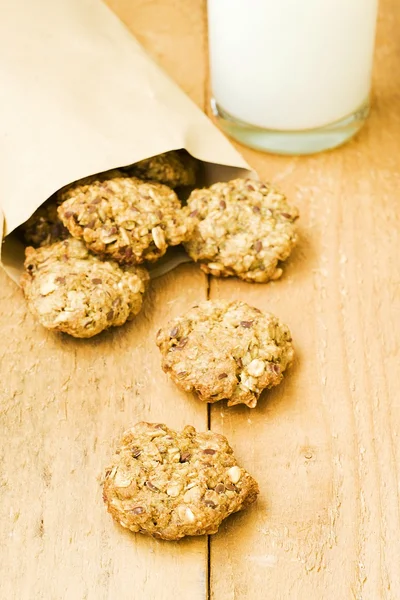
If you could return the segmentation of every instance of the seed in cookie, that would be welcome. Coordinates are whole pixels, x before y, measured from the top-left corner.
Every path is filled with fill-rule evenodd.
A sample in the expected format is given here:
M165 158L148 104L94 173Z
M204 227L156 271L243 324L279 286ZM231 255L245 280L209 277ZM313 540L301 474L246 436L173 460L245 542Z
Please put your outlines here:
M21 283L29 309L44 327L56 331L64 332L78 338L89 338L112 326L123 325L128 319L132 319L141 309L142 299L149 276L144 268L132 266L124 268L112 261L102 261L90 253L82 242L73 238L36 249L30 247L26 249L25 272L22 276Z
M173 320L158 332L156 341L162 356L162 368L180 388L186 391L195 391L203 401L212 403L224 399L228 399L228 406L244 403L253 409L262 391L280 383L283 378L283 373L293 360L293 349L290 331L277 317L239 301L231 302L220 300L203 302L184 315ZM181 346L182 339L186 343Z
M168 187L159 183L143 181L134 177L130 177L119 171L114 171L81 181L60 191L58 196L61 203L58 213L63 223L74 237L81 239L92 252L102 257L114 260L121 264L139 264L146 260L152 262L164 255L168 247L177 245L188 239L195 225L195 220L189 216L187 207L183 208L174 191Z
M224 436L210 431L199 433L191 426L187 426L181 431L174 431L163 425L143 422L137 424L125 433L108 469L105 473L103 496L109 512L118 523L134 532L140 532L159 539L176 540L188 536L216 533L222 521L229 515L246 507L255 501L259 490L256 482L246 471L238 465L228 441ZM236 483L233 489L229 488L233 478ZM180 460L174 460L175 456L180 456Z
M178 150L165 153L143 160L127 168L129 174L142 179L158 182L167 185L171 188L175 188L183 186L194 186L196 182L196 177L198 169L198 162L189 153L184 150Z
M38 209L20 228L23 238L26 243L36 247L46 246L55 242L63 240L71 236L68 231L64 226L57 214L57 203L53 198L43 204Z
M289 204L285 197L268 184L247 179L237 179L224 183L216 183L209 188L194 190L189 197L188 206L191 214L196 215L198 222L190 239L185 244L185 248L194 261L201 263L201 268L207 273L220 277L236 276L249 282L265 282L279 278L283 270L278 267L278 263L288 258L296 242L297 237L295 232L294 223L298 216L298 210Z

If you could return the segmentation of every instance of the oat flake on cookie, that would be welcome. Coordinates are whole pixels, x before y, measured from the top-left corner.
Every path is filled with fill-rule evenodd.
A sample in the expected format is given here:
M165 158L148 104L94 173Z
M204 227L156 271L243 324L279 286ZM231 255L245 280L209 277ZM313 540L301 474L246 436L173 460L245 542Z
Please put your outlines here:
M177 540L183 537L216 533L222 521L231 514L245 508L255 501L259 490L256 481L237 463L227 439L222 435L208 431L201 433L191 426L187 426L181 431L175 431L162 424L141 422L125 432L105 475L103 497L109 511L115 520L129 530L167 540Z
M278 279L282 274L281 263L288 258L297 240L294 224L298 216L298 209L289 204L285 196L266 183L249 179L238 179L227 182L217 183L208 188L194 190L187 201L191 216L197 218L197 224L189 240L184 244L187 251L193 260L200 263L201 267L206 273L221 277L236 276L246 281L260 283Z
M60 191L58 197L61 202L58 213L64 225L74 237L82 240L90 251L105 259L111 259L121 264L139 264L145 261L153 262L164 255L169 246L175 246L188 239L195 225L195 220L189 216L189 210L182 206L174 191L163 184L141 180L127 175L120 171L112 171L80 181Z
M90 253L82 242L73 238L36 249L30 247L26 248L25 271L21 278L21 285L30 310L43 326L51 330L67 333L75 337L89 338L112 326L120 326L138 314L142 306L142 300L149 277L145 268L135 266L123 267L112 261L103 261Z
M174 319L158 332L156 341L162 356L162 368L181 389L196 392L201 400L212 403L224 399L228 399L228 405L245 404L254 409L262 391L280 383L283 378L283 373L293 360L293 348L291 334L288 327L275 316L264 312L243 302L218 300L202 302L183 315Z

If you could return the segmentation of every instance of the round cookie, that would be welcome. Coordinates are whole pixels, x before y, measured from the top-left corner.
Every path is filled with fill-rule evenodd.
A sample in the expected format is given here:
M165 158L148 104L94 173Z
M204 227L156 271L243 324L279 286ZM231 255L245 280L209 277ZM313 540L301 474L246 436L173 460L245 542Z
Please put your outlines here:
M194 186L196 182L196 178L198 163L189 153L184 150L174 151L161 154L141 161L128 168L128 172L132 175L142 179L151 180L167 185L172 188L184 186Z
M51 244L55 242L63 240L71 236L68 231L64 226L57 214L57 203L53 200L49 200L42 205L38 209L20 228L25 242L31 244L35 247L39 247Z
M222 521L229 515L246 507L255 501L259 491L257 483L245 470L238 466L232 450L226 438L210 431L199 433L191 426L187 426L180 432L174 431L162 424L154 424L141 422L126 431L105 475L103 497L109 512L118 523L132 531L168 540L177 540L185 536L190 536L216 533Z
M261 393L264 389L273 387L281 382L285 370L290 364L293 358L292 338L288 327L280 322L278 318L239 301L231 302L221 300L203 302L184 315L175 319L157 333L156 342L162 354L162 367L179 387L186 391L195 391L203 401L212 403L224 399L228 399L228 406L244 403L254 409Z
M189 238L196 221L188 216L188 209L182 207L175 193L168 187L158 183L143 181L134 177L125 176L122 172L114 171L112 173L96 176L75 184L59 192L60 205L58 213L62 221L73 236L84 241L88 249L104 258L114 259L121 264L139 264L146 260L152 262L164 255L168 247L177 245Z
M280 277L283 270L276 265L288 258L297 238L293 224L298 217L298 210L289 204L285 197L267 184L249 179L238 179L224 183L216 183L209 188L194 190L189 197L188 204L190 214L198 219L198 223L190 239L185 244L185 248L193 260L201 263L201 268L207 273L221 277L237 276L246 281L255 282L266 282Z
M63 332L79 338L89 338L112 326L123 325L128 319L132 319L141 309L142 299L149 276L145 268L133 267L122 268L115 262L104 262L90 254L82 242L73 238L37 249L30 247L26 249L25 272L21 278L21 284L30 310L43 326L51 330Z

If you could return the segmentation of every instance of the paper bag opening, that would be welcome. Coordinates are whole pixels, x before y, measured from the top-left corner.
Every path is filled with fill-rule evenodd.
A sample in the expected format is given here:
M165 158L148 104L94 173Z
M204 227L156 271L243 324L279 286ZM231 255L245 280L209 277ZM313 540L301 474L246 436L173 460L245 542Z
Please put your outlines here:
M29 218L43 202L65 185L90 175L125 166L168 151L183 148L205 164L207 183L252 175L249 166L224 136L195 104L149 57L141 46L108 7L98 0L66 0L61 3L45 0L28 3L24 0L14 0L7 8L0 21L0 59L3 76L0 104L5 130L2 140L4 168L0 183L0 203L3 214L3 232L2 265L14 280L18 282L23 262L23 247L12 232Z
M0 257L2 267L14 282L20 285L20 277L24 270L25 246L30 245L23 242L21 233L17 227L3 238L3 243L0 247ZM199 171L200 175L197 180L196 187L207 187L218 181L225 181L237 177L255 177L255 174L246 169L242 169L225 165L220 165L202 162ZM158 259L156 263L145 263L152 279L159 277L172 270L181 264L192 261L191 259L180 245L177 247L170 247L165 255ZM0 209L0 240L3 236L3 229L4 217ZM185 193L190 195L190 189Z

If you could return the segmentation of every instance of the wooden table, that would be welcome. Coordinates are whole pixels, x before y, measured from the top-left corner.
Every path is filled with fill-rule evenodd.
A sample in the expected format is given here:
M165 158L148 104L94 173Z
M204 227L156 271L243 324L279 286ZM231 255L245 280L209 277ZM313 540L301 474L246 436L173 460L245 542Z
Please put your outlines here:
M400 42L400 4L395 0L381 2L374 83L374 105L370 121L355 141L336 151L308 158L274 157L242 149L246 158L264 178L275 182L301 209L300 242L280 282L254 286L234 280L209 279L194 265L183 266L153 283L144 312L133 323L86 342L48 334L27 312L20 290L0 272L1 555L0 597L9 600L262 600L399 600L400 594L399 432L400 428ZM168 543L124 532L114 524L102 505L100 479L112 449L122 430L137 420L163 421L177 428L190 422L200 429L211 428L228 436L241 463L260 481L261 494L256 506L227 520L216 536ZM201 299L238 298L278 314L292 329L298 356L283 385L266 394L256 410L240 407L228 409L221 403L208 407L193 397L179 392L161 371L154 336L159 325ZM149 51L203 109L208 109L205 1L201 0L109 0L111 6Z

